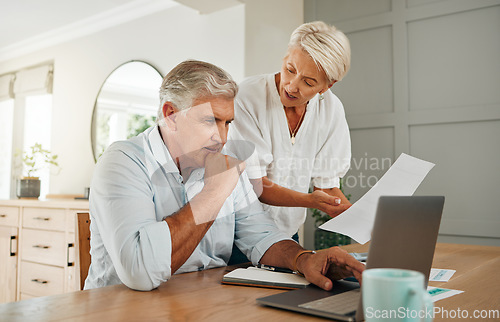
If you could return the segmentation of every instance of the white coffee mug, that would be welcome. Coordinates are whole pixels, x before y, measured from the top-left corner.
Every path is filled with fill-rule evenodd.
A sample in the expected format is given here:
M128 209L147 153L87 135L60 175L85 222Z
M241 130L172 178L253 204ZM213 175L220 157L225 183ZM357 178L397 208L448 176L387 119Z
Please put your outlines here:
M424 274L416 271L402 269L382 268L376 269L369 269L363 272L362 282L362 291L364 315L366 321L370 322L379 321L432 321L433 315L433 303L431 297L425 288L424 278Z

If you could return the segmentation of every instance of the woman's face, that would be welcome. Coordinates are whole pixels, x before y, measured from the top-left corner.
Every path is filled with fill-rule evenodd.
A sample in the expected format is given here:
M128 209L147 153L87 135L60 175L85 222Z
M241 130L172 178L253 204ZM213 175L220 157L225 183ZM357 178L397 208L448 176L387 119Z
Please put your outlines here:
M304 105L318 93L322 93L329 89L334 83L329 84L326 75L323 70L319 69L307 52L298 47L292 47L283 61L280 76L280 82L278 87L281 103L286 107L296 107Z

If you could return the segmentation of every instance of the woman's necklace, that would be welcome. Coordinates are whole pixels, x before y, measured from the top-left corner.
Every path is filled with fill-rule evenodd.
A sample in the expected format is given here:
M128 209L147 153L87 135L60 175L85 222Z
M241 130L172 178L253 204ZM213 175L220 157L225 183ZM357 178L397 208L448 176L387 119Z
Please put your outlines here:
M285 111L285 117L286 117L289 130L289 131L291 135L290 141L291 139L291 144L294 145L295 143L295 136L302 121L306 111L306 108L304 108L304 110L294 130L292 132L288 118L286 115L286 109ZM285 107L283 108L287 109Z

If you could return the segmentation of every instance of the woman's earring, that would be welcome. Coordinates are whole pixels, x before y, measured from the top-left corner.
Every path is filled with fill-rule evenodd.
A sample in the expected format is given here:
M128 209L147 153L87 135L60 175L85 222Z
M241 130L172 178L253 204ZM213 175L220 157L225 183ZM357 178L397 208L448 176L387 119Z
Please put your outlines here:
M319 99L320 101L324 99L324 97L322 93L319 94Z

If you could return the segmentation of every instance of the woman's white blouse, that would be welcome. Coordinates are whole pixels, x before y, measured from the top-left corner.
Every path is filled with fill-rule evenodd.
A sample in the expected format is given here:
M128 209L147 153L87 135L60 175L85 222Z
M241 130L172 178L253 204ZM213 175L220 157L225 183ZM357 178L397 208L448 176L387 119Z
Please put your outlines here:
M240 84L240 89L235 101L235 118L230 127L229 134L230 145L239 158L246 160L248 176L253 180L265 176L278 185L307 194L311 183L318 188L328 188L339 187L339 178L344 176L350 167L351 149L349 130L341 101L329 90L323 94L324 99L320 100L318 95L309 101L303 122L295 136L295 145L291 144L287 119L276 88L274 74L255 76L247 79ZM282 231L291 236L296 233L306 219L306 208L279 207L264 205ZM243 144L237 140L249 141L254 144ZM250 152L248 146L253 147Z

